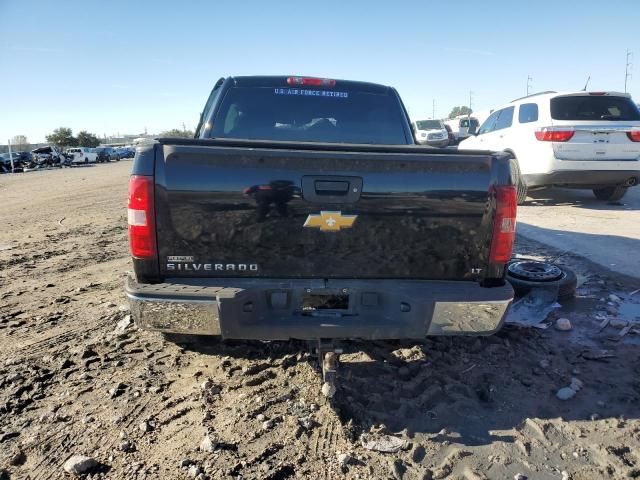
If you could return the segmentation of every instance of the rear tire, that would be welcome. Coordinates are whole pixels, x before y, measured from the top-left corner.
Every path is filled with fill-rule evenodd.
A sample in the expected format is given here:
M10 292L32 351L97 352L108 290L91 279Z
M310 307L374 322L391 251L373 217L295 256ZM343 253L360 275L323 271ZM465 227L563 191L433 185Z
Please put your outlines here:
M607 201L616 201L622 199L625 195L627 193L628 187L619 185L617 186L604 187L593 189L593 193L598 200Z
M527 196L527 186L524 182L520 176L519 178L517 186L516 184L517 194L517 203L518 205L522 205L526 202Z
M527 192L528 188L522 177L520 170L518 161L513 154L509 152L513 156L512 163L515 179L514 177L514 182L516 187L517 195L517 204L520 205L524 204L527 198Z

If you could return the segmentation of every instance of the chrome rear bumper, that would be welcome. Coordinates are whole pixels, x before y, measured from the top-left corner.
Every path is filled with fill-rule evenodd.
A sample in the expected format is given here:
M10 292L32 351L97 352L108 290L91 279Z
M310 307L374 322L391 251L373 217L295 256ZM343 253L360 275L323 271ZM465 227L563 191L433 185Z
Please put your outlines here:
M211 335L220 335L227 338L268 340L335 338L392 339L421 339L429 335L488 335L496 332L502 325L508 308L513 298L513 291L508 284L499 287L483 288L473 282L452 282L396 280L328 280L232 279L184 279L155 285L141 284L129 277L126 287L134 320L141 329L173 333ZM318 315L303 314L298 307L304 293L346 291L349 295L349 309L342 312L322 312ZM279 295L277 304L273 302L274 294Z

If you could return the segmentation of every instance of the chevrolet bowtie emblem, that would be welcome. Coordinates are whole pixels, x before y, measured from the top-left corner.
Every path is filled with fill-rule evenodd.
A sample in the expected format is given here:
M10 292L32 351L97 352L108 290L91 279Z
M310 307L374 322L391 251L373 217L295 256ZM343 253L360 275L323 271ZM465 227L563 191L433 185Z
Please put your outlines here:
M320 229L320 231L327 231L336 232L343 228L351 228L357 217L357 215L344 215L339 211L321 211L320 214L310 214L305 222L304 227L316 227Z

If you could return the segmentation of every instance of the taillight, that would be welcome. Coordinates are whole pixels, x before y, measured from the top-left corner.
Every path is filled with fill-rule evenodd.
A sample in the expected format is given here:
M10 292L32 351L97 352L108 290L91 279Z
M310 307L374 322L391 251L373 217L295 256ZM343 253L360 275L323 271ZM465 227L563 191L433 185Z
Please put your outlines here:
M332 87L336 85L336 80L323 78L305 77L288 77L286 82L290 85L313 86L319 86Z
M561 142L565 142L569 140L574 136L575 132L574 127L544 127L536 129L535 134L536 138L540 141Z
M630 140L634 142L640 142L640 128L633 128L631 131L627 132L627 135Z
M517 194L515 186L498 186L493 188L493 191L496 203L496 210L493 227L493 236L491 244L489 261L492 263L507 263L511 258L515 237L516 218L517 206Z
M153 177L134 175L130 177L129 186L128 211L128 225L130 248L133 257L141 259L146 259L155 257L156 253L156 244L154 218L154 212Z

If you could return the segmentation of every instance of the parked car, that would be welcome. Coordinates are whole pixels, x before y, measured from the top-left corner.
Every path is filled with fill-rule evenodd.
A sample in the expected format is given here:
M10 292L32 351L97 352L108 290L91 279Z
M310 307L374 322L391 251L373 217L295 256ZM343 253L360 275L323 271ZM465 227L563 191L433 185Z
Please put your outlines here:
M84 147L75 147L67 149L67 153L72 157L71 162L74 163L93 163L97 162L97 158L98 156L94 148Z
M133 148L129 147L121 147L116 149L116 151L120 157L121 159L128 158L133 158L135 154L135 150Z
M461 115L444 122L451 128L456 144L476 133L479 126L479 121L475 116L465 115Z
M20 155L16 152L12 152L11 155L8 153L4 153L0 154L0 173L12 173L12 158L13 160L13 167L14 171L22 169L22 163L20 160Z
M514 159L514 171L518 172L519 198L520 203L526 198L526 190L555 186L575 188L592 189L597 199L610 201L622 199L629 187L637 185L640 179L640 111L628 94L615 92L546 92L518 99L495 110L481 126L477 135L462 142L458 149L502 151L510 153Z
M432 335L485 335L499 330L513 297L512 287L505 280L505 266L510 259L515 233L516 191L512 181L510 156L504 153L452 152L416 145L409 119L395 88L370 83L302 77L260 76L220 79L202 111L195 138L162 138L138 148L129 183L128 224L134 274L126 283L132 317L140 328L168 333L212 335L230 339L280 340L294 338L316 341L326 382L337 359L333 340L347 338L373 339L422 338Z
M70 164L70 157L65 156L64 152L57 147L52 145L48 145L31 150L32 156L32 160L28 168L41 168L47 166L62 166Z
M113 147L98 147L95 149L97 156L97 162L101 162L118 161L120 160L120 156Z
M31 152L25 151L19 151L21 152L17 152L18 156L18 160L23 163L28 163L32 161L33 155Z
M440 120L419 120L414 122L415 136L416 142L419 144L442 148L449 145L449 139L447 131L444 126L443 122Z

